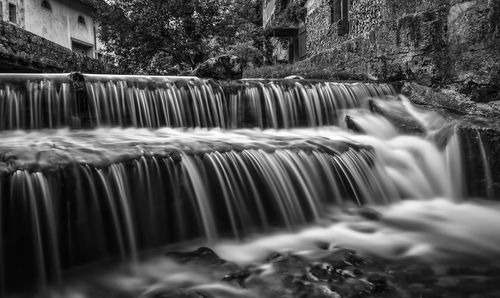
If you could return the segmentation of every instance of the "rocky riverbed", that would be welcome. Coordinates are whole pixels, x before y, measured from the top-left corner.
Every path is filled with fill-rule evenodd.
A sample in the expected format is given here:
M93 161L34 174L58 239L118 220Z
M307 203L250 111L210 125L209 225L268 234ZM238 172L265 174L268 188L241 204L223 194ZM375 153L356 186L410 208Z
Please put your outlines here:
M340 212L333 212L331 217L321 224L293 233L261 236L241 242L222 242L210 247L172 248L145 259L138 264L108 270L94 269L86 273L86 278L79 272L75 281L55 291L48 291L46 297L138 297L142 298L205 297L447 297L500 297L500 267L498 246L500 239L494 229L499 221L500 205L489 202L454 203L441 199L436 200L404 202L388 208L347 208Z

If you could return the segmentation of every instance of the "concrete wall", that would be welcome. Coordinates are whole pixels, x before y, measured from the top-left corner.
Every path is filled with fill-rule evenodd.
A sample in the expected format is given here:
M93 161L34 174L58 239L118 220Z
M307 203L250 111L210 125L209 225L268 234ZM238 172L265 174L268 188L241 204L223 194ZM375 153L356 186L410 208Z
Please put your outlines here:
M123 70L109 64L104 63L86 56L79 55L69 49L20 28L7 22L0 21L0 73L5 72L66 72L79 71L89 73L122 73Z
M477 101L500 100L500 0L476 0L472 1L458 0L352 0L349 15L351 26L349 36L338 38L328 20L329 9L327 0L314 0L321 1L319 8L310 12L307 19L308 31L308 52L313 56L308 62L327 64L341 71L346 71L363 78L379 80L412 80L428 86L447 85Z

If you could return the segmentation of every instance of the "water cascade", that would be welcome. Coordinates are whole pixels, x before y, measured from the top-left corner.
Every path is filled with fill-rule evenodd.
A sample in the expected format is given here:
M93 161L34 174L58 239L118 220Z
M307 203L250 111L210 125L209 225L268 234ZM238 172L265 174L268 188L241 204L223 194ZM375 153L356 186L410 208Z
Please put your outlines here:
M387 205L405 200L444 197L454 200L468 196L462 188L461 168L468 165L462 161L460 134L453 127L434 134L410 104L398 98L395 90L388 84L284 80L279 81L245 80L229 83L185 77L105 76L76 74L66 75L0 75L0 258L0 294L23 289L28 282L41 288L62 283L68 269L105 260L118 260L124 263L139 263L141 252L172 244L194 241L215 245L223 239L243 240L253 235L282 230L294 231L307 225L320 223L334 206ZM394 122L412 114L415 123L421 122L418 136L404 135ZM488 154L479 134L478 138L489 198L494 196L493 176L486 163ZM396 118L383 112L386 106L401 112Z
M365 99L376 96L395 94L395 90L388 84L376 84L286 81L279 83L269 82L241 81L238 85L225 87L217 82L190 77L105 76L73 74L74 75L46 75L37 77L32 75L15 75L3 76L0 80L0 114L2 118L0 125L1 130L24 129L59 128L65 127L78 128L93 128L107 126L156 128L163 127L204 127L237 128L241 127L286 128L301 126L318 126L338 124L337 113L343 109L360 107Z

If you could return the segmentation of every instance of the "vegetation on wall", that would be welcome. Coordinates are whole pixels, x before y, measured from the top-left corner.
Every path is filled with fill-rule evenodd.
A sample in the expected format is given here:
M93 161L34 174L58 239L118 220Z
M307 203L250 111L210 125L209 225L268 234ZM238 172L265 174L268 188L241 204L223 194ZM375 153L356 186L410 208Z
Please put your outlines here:
M276 14L275 23L276 26L296 26L300 24L305 22L307 13L306 0L293 0L289 1L285 1L279 5L284 6L277 9L278 13Z

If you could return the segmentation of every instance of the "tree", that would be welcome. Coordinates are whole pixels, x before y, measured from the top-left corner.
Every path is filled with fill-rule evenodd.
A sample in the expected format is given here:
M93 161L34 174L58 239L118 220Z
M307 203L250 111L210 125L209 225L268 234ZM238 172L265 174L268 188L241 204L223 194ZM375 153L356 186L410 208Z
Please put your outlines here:
M162 73L162 69L167 72L174 68L194 68L198 64L210 57L218 54L230 52L238 44L248 44L258 49L262 29L259 25L260 13L260 1L256 0L116 0L97 3L97 20L100 24L99 34L106 47L107 51L115 55L119 65L135 73Z
M163 53L171 57L174 64L186 64L193 67L207 56L205 44L224 27L225 22L223 7L227 0L116 0L108 3L102 3L98 5L97 19L100 24L100 37L109 52L115 53L119 64L132 70L141 71L146 71L151 59L159 53Z
M258 0L232 0L227 10L229 12L226 16L226 20L232 30L225 32L225 36L220 42L215 44L219 47L214 47L214 53L227 53L236 55L240 57L245 65L261 65L263 62L263 50L265 41L265 37L262 25L262 1Z

